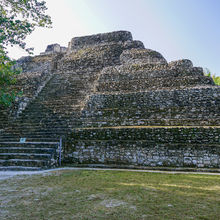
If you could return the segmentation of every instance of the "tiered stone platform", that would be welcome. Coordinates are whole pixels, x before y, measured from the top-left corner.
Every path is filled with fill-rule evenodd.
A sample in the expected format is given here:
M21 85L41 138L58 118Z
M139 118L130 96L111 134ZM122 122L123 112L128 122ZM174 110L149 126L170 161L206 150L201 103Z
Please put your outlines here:
M86 164L140 166L155 166L194 167L220 168L220 87L215 86L211 78L204 76L202 68L194 67L190 60L181 60L168 63L160 53L149 49L145 49L143 43L133 40L130 32L121 31L75 38L69 43L68 49L55 45L49 46L46 52L39 56L24 58L18 62L24 71L19 77L17 87L23 88L23 97L18 99L11 109L2 109L0 142L19 142L20 138L25 137L28 142L35 142L36 146L30 143L22 144L26 149L20 150L30 155L23 154L18 155L16 146L4 144L0 146L0 158L4 159L0 166L12 166L11 158L18 161L32 158L33 161L43 157L52 158L50 163L34 162L30 164L21 162L21 166L34 167L41 163L40 167L50 167L58 164L58 157L52 152L49 157L46 149L44 157L38 150L39 142L50 145L51 141L56 143L61 136L64 141L64 146L62 158L63 162L74 164ZM28 153L29 145L37 149L35 158L33 157L32 150ZM41 150L48 148L42 144Z

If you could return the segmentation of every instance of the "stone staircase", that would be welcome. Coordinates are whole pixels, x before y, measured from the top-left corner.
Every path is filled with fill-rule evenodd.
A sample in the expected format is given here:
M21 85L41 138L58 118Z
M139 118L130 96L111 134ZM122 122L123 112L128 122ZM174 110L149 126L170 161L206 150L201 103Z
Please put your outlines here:
M72 127L80 126L80 117L81 109L88 93L90 93L93 87L94 80L96 80L96 76L86 74L81 79L75 72L71 71L72 72L59 73L54 73L51 78L33 101L28 104L28 105L19 116L19 117L10 123L7 123L4 129L4 132L0 133L0 170L12 170L38 170L58 166L59 154L59 140L61 137L64 142L66 136ZM20 138L26 138L26 143L20 143Z
M50 168L58 166L59 156L59 142L28 142L24 143L14 142L1 142L0 145L0 170L37 170Z

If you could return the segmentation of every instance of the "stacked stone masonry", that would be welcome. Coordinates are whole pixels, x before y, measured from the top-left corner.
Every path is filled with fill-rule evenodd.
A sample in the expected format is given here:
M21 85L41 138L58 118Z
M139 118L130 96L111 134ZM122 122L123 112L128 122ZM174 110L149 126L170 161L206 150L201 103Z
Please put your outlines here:
M9 109L0 108L1 113L0 141L17 141L22 137L26 137L28 141L53 141L62 137L65 141L63 156L63 162L74 164L91 164L149 166L196 167L220 168L220 87L215 85L210 77L204 76L202 68L193 66L190 60L179 60L168 63L161 54L153 50L145 48L142 42L133 40L130 32L123 31L73 38L66 49L57 44L49 45L44 53L38 56L21 58L16 65L23 69L23 73L18 78L18 82L15 87L23 91L23 96L18 98L13 106Z

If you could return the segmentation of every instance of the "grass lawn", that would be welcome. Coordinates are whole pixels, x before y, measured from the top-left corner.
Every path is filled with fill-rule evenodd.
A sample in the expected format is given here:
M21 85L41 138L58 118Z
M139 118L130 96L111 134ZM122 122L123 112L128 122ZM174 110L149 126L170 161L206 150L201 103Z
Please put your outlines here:
M140 172L102 171L70 170L61 170L39 175L27 176L17 176L13 178L0 181L0 220L9 219L29 220L40 219L68 219L110 219L108 220L150 219L154 220L161 219L211 219L216 220L220 219L220 176L214 175L178 174L144 173Z

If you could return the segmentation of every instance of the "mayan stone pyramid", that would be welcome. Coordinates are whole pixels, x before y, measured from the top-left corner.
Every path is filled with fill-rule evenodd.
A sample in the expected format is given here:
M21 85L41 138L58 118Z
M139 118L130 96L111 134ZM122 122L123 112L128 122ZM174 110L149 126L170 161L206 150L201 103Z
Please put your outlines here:
M0 107L0 166L9 168L14 167L44 168L58 165L57 141L61 136L63 141L62 156L62 163L78 165L86 164L90 166L143 167L185 167L208 168L220 168L220 87L215 85L210 77L204 76L202 68L193 66L192 61L185 59L168 63L160 53L151 49L146 49L142 42L133 40L130 31L119 31L109 33L73 38L66 49L57 44L49 45L46 50L38 56L30 57L24 57L18 60L16 67L21 67L23 71L18 77L18 82L14 87L23 91L23 96L17 98L15 103L9 108ZM24 143L20 142L21 138L25 139Z

